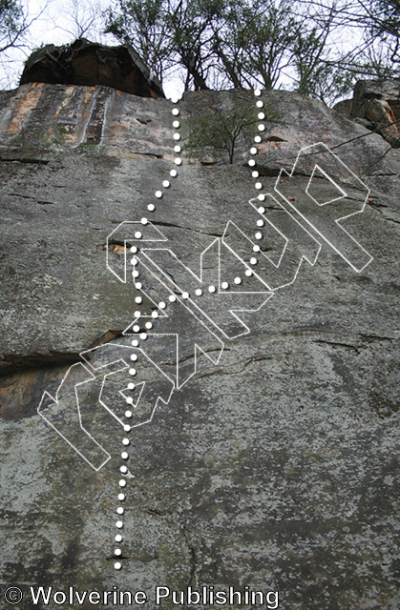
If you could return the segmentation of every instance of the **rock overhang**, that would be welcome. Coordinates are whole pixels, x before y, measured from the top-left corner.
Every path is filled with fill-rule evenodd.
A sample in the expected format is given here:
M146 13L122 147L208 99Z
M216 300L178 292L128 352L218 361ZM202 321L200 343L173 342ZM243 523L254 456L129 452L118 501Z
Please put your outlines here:
M124 92L144 97L165 97L159 81L132 46L128 45L122 45L113 47L91 42L81 37L69 45L57 46L50 44L38 49L32 53L26 62L20 81L20 85L35 82L54 84L89 86L97 85L111 87Z

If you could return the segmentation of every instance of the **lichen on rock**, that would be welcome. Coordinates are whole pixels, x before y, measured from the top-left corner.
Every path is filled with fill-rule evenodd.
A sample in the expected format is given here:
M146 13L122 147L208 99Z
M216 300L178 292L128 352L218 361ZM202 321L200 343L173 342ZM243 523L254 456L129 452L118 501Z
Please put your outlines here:
M53 590L145 590L148 594L147 610L155 610L154 587L162 584L178 591L207 585L280 591L280 606L289 610L338 610L391 609L398 607L399 431L399 254L400 250L399 155L382 137L326 108L322 103L285 91L263 91L262 100L280 111L285 121L267 126L256 156L239 142L233 164L201 165L199 157L174 165L173 103L97 85L28 83L0 98L1 190L0 284L1 338L0 415L3 494L0 571L2 585L22 587L25 598L19 610L30 610L29 586L53 586ZM348 195L350 207L366 196L333 162L318 173L309 157L290 175L300 149L322 141L372 190L363 210L342 223L375 260L358 274L324 241L314 266L304 259L293 284L278 290L262 308L246 318L251 332L228 342L218 365L199 358L199 372L165 404L159 404L151 423L134 429L130 435L129 482L126 491L121 573L113 569L122 443L121 424L82 388L77 392L94 417L85 423L112 457L97 473L36 412L45 390L54 396L72 363L83 362L80 354L92 348L122 343L122 333L133 320L141 291L130 281L120 282L105 264L124 265L125 239L106 240L121 223L148 217L169 241L163 243L198 277L201 254L223 235L229 219L248 235L254 234L256 212L248 202L257 196L249 160L254 157L264 193L273 193L282 168L287 202L301 202L306 192L319 193L321 206L335 206L331 177ZM187 136L189 118L213 105L222 109L245 97L253 105L253 92L189 92L179 104L182 141ZM41 128L51 144L61 124L66 138L57 160L43 154L41 163L23 156L14 139ZM180 363L193 367L195 353L190 316L182 305L181 330L183 345ZM275 223L285 212L273 197L264 203L266 219ZM264 253L276 264L286 244L282 234ZM147 283L143 307L154 307L160 283ZM180 282L184 276L167 258L165 250L160 253L171 281ZM170 377L177 365L173 348L159 368ZM221 346L211 338L204 350L211 356ZM98 154L82 153L81 146L102 146ZM161 318L152 330L162 333L169 321ZM144 371L151 385L155 377L150 367ZM167 178L161 200L154 195ZM205 271L218 274L215 260ZM170 178L171 167L178 168L178 177ZM174 342L165 335L162 349ZM66 400L73 407L74 390ZM51 600L49 610L61 607Z

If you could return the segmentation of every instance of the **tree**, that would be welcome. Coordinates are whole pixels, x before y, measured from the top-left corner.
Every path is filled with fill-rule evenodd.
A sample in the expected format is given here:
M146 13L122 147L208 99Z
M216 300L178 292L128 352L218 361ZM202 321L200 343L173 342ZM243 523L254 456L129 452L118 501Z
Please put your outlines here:
M327 6L324 15L319 8L318 14L311 5L307 7L306 18L300 23L292 44L295 88L296 91L302 94L316 97L326 103L331 102L345 94L352 88L353 74L349 72L348 66L344 65L348 60L348 56L332 47L330 43L338 28L337 18L338 4L334 2Z
M369 0L371 1L357 0L364 11L365 16L364 18L366 26L370 29L373 37L377 36L390 47L390 60L395 63L400 63L400 0Z
M224 8L224 27L220 28L220 24L215 24L213 34L212 47L219 60L217 69L229 85L235 88L242 88L246 86L246 76L244 72L244 61L243 52L244 42L247 38L246 26L244 22L244 2L241 0L228 2Z
M350 91L359 78L392 77L399 73L400 55L400 0L135 0L118 0L118 9L108 9L106 31L114 34L120 42L132 44L160 79L168 78L172 70L178 69L184 77L185 90L198 90L212 88L250 88L261 86L267 89L290 85L298 92L316 97L329 104Z
M225 2L224 22L214 34L214 49L227 79L235 88L261 86L270 89L275 86L285 69L290 65L292 57L291 47L298 28L298 21L292 9L292 3L287 0L254 0L250 2L243 0Z
M64 0L62 10L57 10L57 20L61 15L63 23L65 22L65 26L61 27L55 18L53 19L54 27L62 30L70 36L72 41L76 39L96 37L97 31L102 28L102 23L104 18L102 15L101 0L94 0L90 3L82 0Z
M284 68L290 64L290 47L298 25L289 0L143 0L119 0L118 12L109 8L105 31L113 33L121 42L132 44L157 74L160 79L173 64L185 68L185 89L207 89L215 73L222 74L229 84L237 88L261 85L270 88L276 84Z
M0 85L2 88L15 86L19 71L27 54L27 49L31 48L35 46L30 39L31 28L32 24L41 18L47 7L49 0L42 0L41 4L36 4L33 16L29 11L29 3L23 0L0 0Z
M185 90L188 90L192 82L194 90L208 89L207 78L214 62L215 54L212 44L214 33L218 29L224 6L224 0L193 0L186 2L180 0L175 9L171 9L171 3L167 21L171 34L171 46L177 57L177 62L186 69Z
M326 103L331 103L351 91L358 80L368 78L392 78L396 76L396 69L393 63L393 54L386 39L380 34L377 22L382 22L382 5L387 4L387 0L298 0L298 5L302 7L303 23L294 45L295 89L300 92L317 97ZM398 0L394 4L400 5Z
M268 89L273 88L277 83L283 71L291 65L292 53L292 46L298 27L297 19L292 11L293 3L286 0L278 2L271 0L257 0L252 3L247 20L249 36L245 46L246 56L245 64L247 73L255 79L257 83Z
M21 38L27 27L24 12L22 6L18 0L0 0L0 52L4 52L8 49L17 45L19 39Z
M114 34L120 42L133 45L142 57L155 73L161 82L165 74L173 67L177 65L185 69L185 88L192 86L196 90L209 88L206 83L208 72L212 65L213 55L211 44L215 22L219 19L225 0L140 0L119 0L118 12L110 8L107 12L105 32Z
M106 16L105 33L111 33L122 43L134 46L146 64L150 67L161 83L165 73L171 65L171 57L172 49L170 35L166 21L168 13L167 1L163 0L119 0L119 13L109 7Z
M198 116L193 116L190 122L190 131L183 148L191 156L195 153L205 154L221 157L227 154L229 164L233 164L236 146L241 139L248 147L257 131L256 126L258 120L256 110L249 108L249 100L244 100L236 103L229 109L211 108ZM275 123L282 122L280 113L267 105L263 110L267 122Z

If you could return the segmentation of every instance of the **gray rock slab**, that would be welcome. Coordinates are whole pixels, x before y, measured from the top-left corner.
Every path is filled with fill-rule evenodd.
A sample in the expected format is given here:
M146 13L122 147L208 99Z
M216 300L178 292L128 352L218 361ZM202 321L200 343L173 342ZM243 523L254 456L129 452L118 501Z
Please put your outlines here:
M34 607L29 587L53 587L52 591L146 591L148 610L155 608L154 587L165 586L177 592L212 586L217 590L279 591L280 607L289 610L397 609L399 602L399 346L400 332L399 271L399 151L390 150L383 138L331 111L317 101L286 92L263 93L263 100L280 108L286 124L269 125L256 162L265 191L273 194L279 168L292 169L300 148L322 141L371 189L364 211L342 223L374 260L358 274L324 240L314 266L304 260L293 283L277 290L259 311L242 315L251 332L233 340L205 332L183 306L169 305L170 319L155 318L152 333L181 330L181 369L188 377L194 369L195 337L209 357L218 353L223 339L225 349L216 365L203 356L193 377L155 410L150 423L131 429L125 502L118 502L123 429L114 416L98 402L103 375L99 365L110 365L112 349L129 352L132 335L122 336L138 307L152 309L168 292L144 273L145 294L140 305L135 301L141 294L128 274L127 283L120 282L106 267L107 238L123 221L140 221L145 215L167 239L166 244L193 273L199 273L201 253L223 235L229 220L247 235L253 235L259 215L249 203L256 195L245 141L239 143L234 164L188 162L184 156L176 178L169 177L174 158L170 101L138 98L102 88L26 85L3 99L0 122L3 147L0 240L1 377L0 381L2 517L0 565L0 607L8 608L4 596L7 587L20 586L25 598L15 608L60 608L60 596ZM89 361L96 370L89 384L78 389L86 427L112 457L97 473L36 412L44 391L54 394L72 364L85 362L80 353L96 348ZM44 149L41 158L23 156L14 141L23 130L30 134L42 111L42 122L51 138L61 116L72 128L57 159ZM173 379L177 357L168 340L157 342L148 337L148 344L160 370L139 359L135 381L157 389L160 380ZM187 118L212 104L235 104L234 92L189 94L179 106L182 138L187 132ZM103 91L107 112L99 118L104 138L98 151L81 147L80 109L91 128L96 100ZM362 202L366 192L333 159L324 169L347 194L349 210ZM293 177L284 184L287 200L302 207L304 189L314 169L314 161L303 159ZM159 263L179 287L188 282L188 272L163 253ZM117 506L124 505L121 571L114 570ZM109 262L123 270L124 235L108 243ZM315 184L322 203L331 195L332 182L320 176ZM241 265L228 258L223 267L231 284ZM271 201L264 214L273 222L285 213ZM272 260L279 260L283 241L277 238L267 251ZM206 264L207 278L219 271L215 256ZM220 300L209 308L211 319L220 314ZM109 610L120 607L110 599L99 607ZM74 407L74 392L65 399L65 408ZM248 297L249 309L258 303L256 295ZM241 286L256 286L255 275ZM177 607L169 597L161 607ZM118 391L118 383L107 386L110 393ZM80 608L96 607L86 599ZM164 190L160 200L153 193Z

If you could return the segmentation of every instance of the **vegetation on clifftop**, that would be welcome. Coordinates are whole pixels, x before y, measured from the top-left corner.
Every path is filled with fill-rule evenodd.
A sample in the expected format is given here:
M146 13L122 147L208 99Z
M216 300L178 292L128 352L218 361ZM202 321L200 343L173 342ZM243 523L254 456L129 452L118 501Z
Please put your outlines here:
M268 89L284 85L299 92L331 102L350 91L358 79L400 76L399 34L400 30L400 4L397 0L225 0L118 0L117 6L107 11L105 31L113 34L120 42L133 44L161 81L166 79L178 68L185 81L185 90L262 87Z

